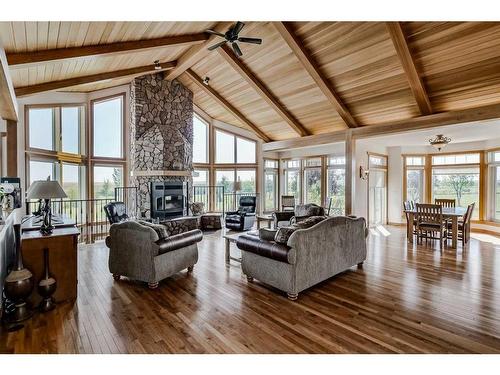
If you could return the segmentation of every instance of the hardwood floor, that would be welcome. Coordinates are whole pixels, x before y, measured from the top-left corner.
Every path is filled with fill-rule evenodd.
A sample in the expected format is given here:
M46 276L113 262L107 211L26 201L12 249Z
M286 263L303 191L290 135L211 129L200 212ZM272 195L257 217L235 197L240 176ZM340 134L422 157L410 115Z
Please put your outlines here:
M38 314L17 332L0 331L0 352L5 353L439 353L500 353L500 239L483 235L473 235L496 243L472 239L466 249L440 251L406 243L404 229L397 227L386 227L387 231L374 229L370 235L368 257L362 270L356 267L300 294L297 302L288 301L284 294L256 282L248 284L238 263L225 266L221 231L206 235L200 247L200 259L191 275L184 271L162 282L157 290L149 290L143 284L127 280L114 281L107 268L107 250L103 243L79 247L79 297L75 305L65 304L44 315Z

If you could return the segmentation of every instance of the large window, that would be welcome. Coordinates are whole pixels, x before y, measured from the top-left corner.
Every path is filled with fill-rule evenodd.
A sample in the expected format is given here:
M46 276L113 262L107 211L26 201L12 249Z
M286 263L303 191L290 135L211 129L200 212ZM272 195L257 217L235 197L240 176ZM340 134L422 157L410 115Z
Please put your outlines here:
M103 198L114 198L114 189L117 187L123 186L123 167L120 165L95 165L93 169L93 182L94 198L98 199Z
M300 202L301 189L300 188L301 184L300 173L301 169L300 168L301 163L300 160L288 160L284 162L284 191L285 195L293 195L296 199L296 203Z
M327 191L326 196L328 205L331 200L330 214L337 215L345 215L345 157L341 156L333 156L328 158L327 177Z
M219 130L215 130L215 164L256 164L256 142L245 138L239 137L229 133Z
M304 203L313 203L318 205L322 205L321 198L321 172L322 158L314 158L305 160L304 175Z
M193 163L208 163L208 132L209 128L208 124L196 115L194 115L193 118Z
M456 200L456 205L460 207L465 207L472 203L476 203L476 207L479 207L480 193L479 195L480 179L480 153L473 153L471 154L462 154L439 156L432 156L432 200L443 198ZM479 217L479 210L475 209L473 215L474 220Z
M93 102L92 107L93 119L92 123L93 137L93 156L105 158L123 158L123 95Z
M404 159L405 171L405 175L406 195L404 199L413 201L419 203L425 202L425 156L405 156Z
M264 162L264 211L269 212L274 211L278 209L278 199L279 183L278 185L279 176L278 161L266 159Z
M489 206L489 212L488 216L495 221L500 221L500 151L495 151L488 154L489 174L490 181L488 185L490 193L489 198L490 203Z
M78 154L84 154L84 150L85 118L85 112L83 104L73 106L35 107L28 107L27 118L28 140L27 149L37 153L38 150Z
M26 148L27 183L30 184L35 181L49 178L60 182L69 199L82 199L86 197L85 168L86 155L85 148L85 105L59 105L57 106L44 107L31 106L27 108L26 125L26 130L28 134Z
M387 218L387 156L370 154L368 155L369 163L368 163L370 172L368 178L368 217L370 225L377 225L386 224Z
M215 138L216 144L216 164L231 164L235 163L235 139L234 135L224 132L217 130L215 131L216 137Z
M29 108L28 111L29 147L38 149L56 151L55 138L56 140L56 127L55 114L58 108Z

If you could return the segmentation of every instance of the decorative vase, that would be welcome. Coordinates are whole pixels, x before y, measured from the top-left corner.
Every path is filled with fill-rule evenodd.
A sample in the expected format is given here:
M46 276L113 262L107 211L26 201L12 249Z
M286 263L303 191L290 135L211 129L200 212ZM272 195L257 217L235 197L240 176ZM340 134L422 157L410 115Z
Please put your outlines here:
M55 278L50 275L49 264L49 251L46 247L43 251L44 251L44 277L39 281L38 286L38 293L42 296L42 300L40 303L39 308L41 312L46 312L51 310L55 308L55 304L54 300L52 296L56 290L57 286L57 282Z
M7 322L11 323L20 322L28 319L32 316L32 312L28 307L26 301L33 289L33 275L28 269L23 266L20 224L15 224L14 227L16 254L16 259L15 264L5 280L4 289L5 295L8 300L13 303L14 308L6 314L5 318Z

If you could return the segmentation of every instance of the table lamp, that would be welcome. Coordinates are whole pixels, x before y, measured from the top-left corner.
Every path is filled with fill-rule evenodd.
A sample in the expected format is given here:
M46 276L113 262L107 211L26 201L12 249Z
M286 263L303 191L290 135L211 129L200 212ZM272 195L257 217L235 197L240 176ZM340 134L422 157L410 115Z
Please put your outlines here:
M44 200L41 210L42 222L40 229L40 232L44 235L48 235L52 233L53 226L51 222L52 218L50 203L50 199L57 198L66 198L67 196L58 181L50 181L49 178L47 180L35 181L31 184L27 192L27 199L39 199Z

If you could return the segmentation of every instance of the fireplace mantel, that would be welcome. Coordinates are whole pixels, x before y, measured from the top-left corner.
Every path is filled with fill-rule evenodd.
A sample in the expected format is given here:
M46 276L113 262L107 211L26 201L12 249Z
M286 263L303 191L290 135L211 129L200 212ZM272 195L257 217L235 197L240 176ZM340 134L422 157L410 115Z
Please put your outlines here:
M131 177L144 177L165 176L174 176L191 177L193 173L192 171L186 170L135 170L131 171Z

